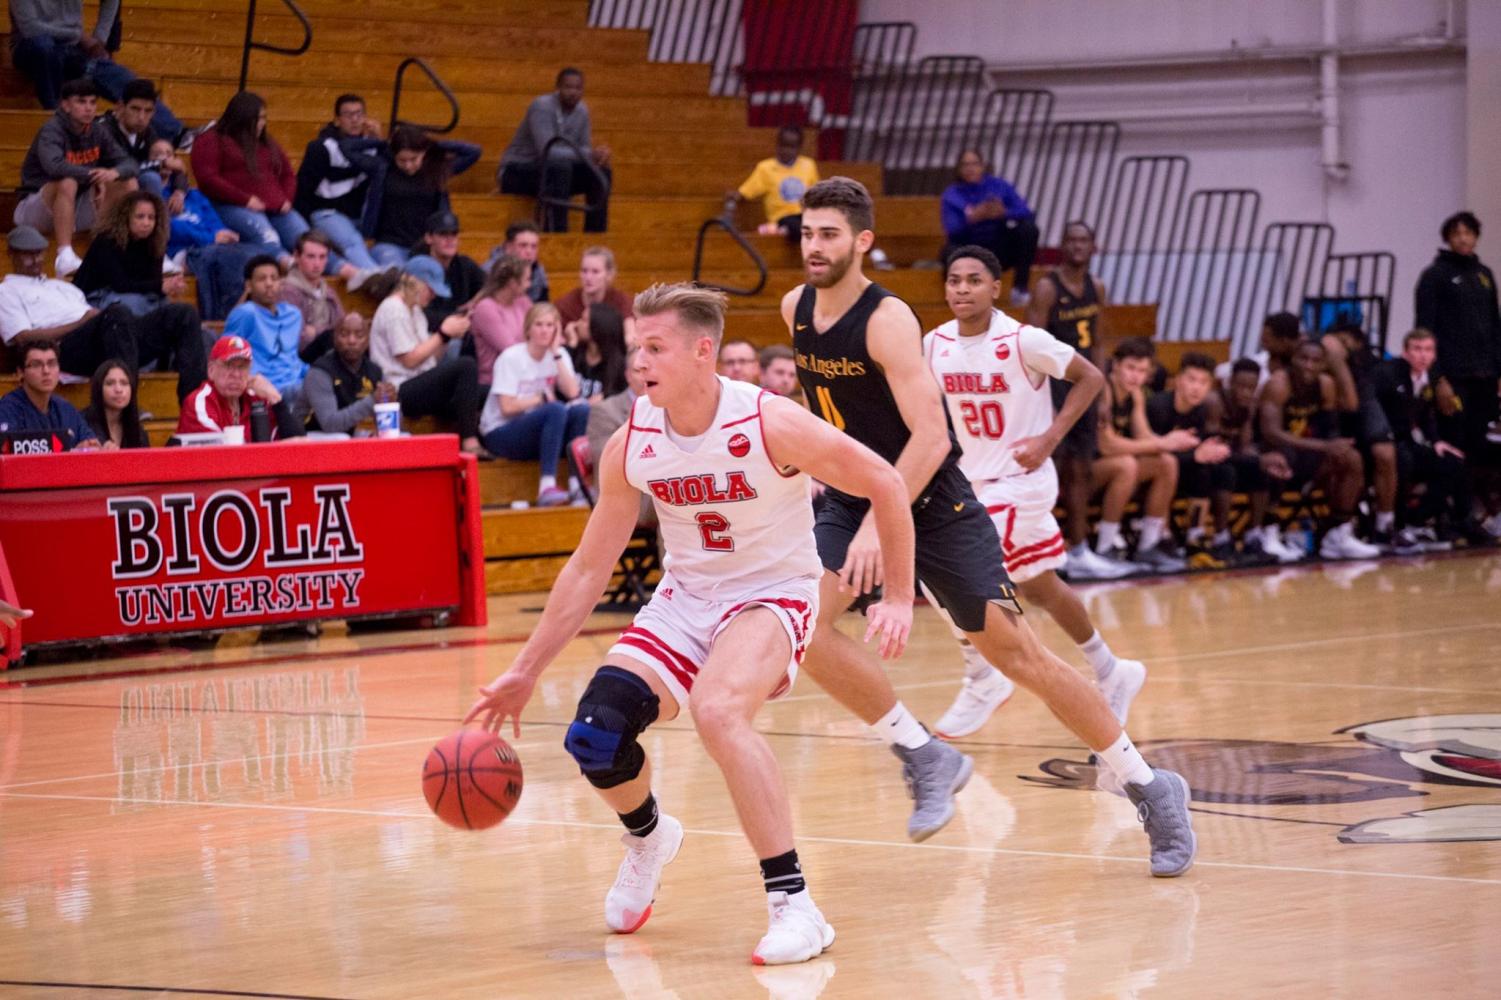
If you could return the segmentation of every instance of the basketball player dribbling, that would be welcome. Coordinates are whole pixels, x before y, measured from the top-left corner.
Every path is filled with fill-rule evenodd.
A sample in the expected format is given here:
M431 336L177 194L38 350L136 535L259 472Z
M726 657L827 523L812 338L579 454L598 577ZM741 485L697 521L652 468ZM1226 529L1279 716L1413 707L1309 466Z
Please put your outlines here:
M1131 702L1145 681L1146 669L1139 661L1118 659L1100 636L1078 596L1055 573L1069 557L1066 542L1053 514L1060 486L1051 455L1076 422L1095 419L1095 405L1105 378L1083 354L1038 327L1021 324L994 306L1001 293L1001 264L987 248L962 245L948 255L944 297L954 318L924 336L924 355L945 396L950 418L963 450L960 467L999 534L1007 573L1025 601L1046 611L1080 647L1114 716L1124 725ZM960 635L966 675L958 698L934 726L942 737L959 737L975 732L1011 694L1015 686ZM1055 414L1050 379L1058 379L1070 386Z
M888 576L884 600L871 608L866 640L878 637L882 656L900 655L911 626L913 529L904 483L888 463L790 401L715 374L727 300L722 293L681 284L654 286L634 299L645 397L637 399L627 423L611 437L598 463L600 495L578 547L555 582L538 625L508 671L486 686L466 718L496 732L511 717L515 733L538 677L577 632L600 598L637 522L641 493L653 498L666 551L664 573L652 599L620 637L585 690L563 744L586 778L622 820L626 855L605 901L605 923L617 933L633 933L648 919L664 867L674 859L685 835L681 822L658 809L640 736L650 724L688 710L707 751L720 767L745 834L758 856L768 897L769 929L751 955L755 965L803 962L829 947L835 934L811 899L794 848L790 807L777 761L751 721L763 703L789 690L817 619L822 572L814 542L808 475L872 503L880 542L903 565ZM844 577L853 594L853 569Z
M807 282L785 295L781 307L793 339L799 377L810 406L821 417L891 462L906 483L918 539L916 576L954 624L990 663L1004 665L1007 677L1041 697L1057 717L1088 745L1136 804L1151 845L1151 871L1158 876L1178 876L1190 868L1197 848L1188 810L1189 788L1180 774L1148 766L1097 689L1042 646L1023 619L1004 568L999 536L958 465L959 451L938 386L923 358L921 328L911 307L865 277L860 264L874 242L872 201L863 184L840 176L820 182L805 192L801 247ZM868 595L896 565L897 553L883 553L866 502L837 489L829 489L814 528L822 565L819 624L803 665L819 686L877 731L901 760L914 807L907 826L910 838L923 841L947 824L955 813L954 796L972 773L972 760L931 734L900 702L879 663L832 625L851 602L841 597L842 573Z

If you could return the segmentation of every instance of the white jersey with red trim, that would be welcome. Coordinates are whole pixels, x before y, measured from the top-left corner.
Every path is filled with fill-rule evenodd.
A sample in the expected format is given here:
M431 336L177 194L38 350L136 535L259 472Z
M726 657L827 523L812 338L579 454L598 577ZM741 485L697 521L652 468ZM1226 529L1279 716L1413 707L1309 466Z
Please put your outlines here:
M719 377L722 398L710 430L696 439L686 439L669 430L666 413L644 396L637 398L629 421L624 452L625 476L630 485L653 498L665 549L664 567L678 585L700 599L722 602L757 596L780 584L798 580L818 580L823 572L814 537L808 477L795 469L787 471L773 463L763 436L761 404L772 395L756 386Z
M1076 352L1044 330L1018 322L999 310L993 310L990 327L983 336L959 336L957 320L949 320L924 337L924 354L945 395L946 402L963 451L959 466L970 481L976 483L1028 474L1013 455L1019 441L1045 433L1055 417L1048 377L1062 377Z

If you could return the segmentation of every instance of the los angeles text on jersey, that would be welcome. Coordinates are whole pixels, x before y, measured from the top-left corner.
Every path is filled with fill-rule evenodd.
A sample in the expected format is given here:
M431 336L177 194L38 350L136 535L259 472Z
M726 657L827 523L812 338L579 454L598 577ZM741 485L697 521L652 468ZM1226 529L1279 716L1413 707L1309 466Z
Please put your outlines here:
M350 487L346 484L324 484L312 489L313 517L294 519L291 489L271 486L249 493L223 488L203 500L191 493L108 498L107 511L113 521L116 549L110 572L115 581L155 577L164 571L170 582L124 585L115 589L122 626L168 622L180 624L299 612L346 612L360 608L359 588L365 577L364 560L364 547L356 535L349 509ZM239 576L254 565L266 569L266 574Z
M797 367L807 370L827 380L842 377L856 377L866 375L866 367L863 361L853 361L846 357L834 358L826 358L816 357L800 351L795 351L795 363Z
M1010 387L1003 373L942 373L942 381L944 392L948 394L975 394L980 395L1010 393Z
M693 506L744 501L754 499L759 496L743 471L731 471L725 474L724 486L720 486L717 474L701 474L663 479L649 480L647 485L654 497L663 504L670 506Z

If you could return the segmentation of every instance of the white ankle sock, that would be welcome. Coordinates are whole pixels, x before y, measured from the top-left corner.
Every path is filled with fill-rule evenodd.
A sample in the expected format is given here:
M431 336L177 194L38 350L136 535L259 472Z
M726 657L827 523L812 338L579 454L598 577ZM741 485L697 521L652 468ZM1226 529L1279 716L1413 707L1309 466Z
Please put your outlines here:
M539 496L541 492L551 488L555 488L557 484L556 477L552 475L541 475L539 478Z
M1102 681L1106 680L1113 671L1116 663L1116 656L1096 629L1089 640L1081 644L1079 648L1093 669L1097 680Z
M906 749L917 749L925 745L931 740L931 736L918 720L907 710L904 704L899 701L896 706L870 727L889 745L898 745Z
M1378 512L1375 515L1375 522L1374 527L1377 532L1388 533L1393 529L1395 516L1394 512Z
M1162 539L1165 526L1165 518L1157 517L1142 517L1141 522L1141 530L1138 545L1138 549L1142 551L1148 551L1156 547Z
M1101 520L1097 526L1096 552L1101 553L1109 552L1120 538L1120 523Z
M1231 540L1231 536L1229 530L1223 530L1218 532L1213 536L1212 545L1217 547L1230 544Z
M982 681L989 678L996 672L994 667L989 663L973 644L966 639L960 639L961 653L965 668L965 677L973 681Z
M1122 731L1118 738L1107 748L1095 751L1096 755L1108 766L1116 777L1123 782L1141 785L1149 784L1154 778L1154 774L1126 733Z

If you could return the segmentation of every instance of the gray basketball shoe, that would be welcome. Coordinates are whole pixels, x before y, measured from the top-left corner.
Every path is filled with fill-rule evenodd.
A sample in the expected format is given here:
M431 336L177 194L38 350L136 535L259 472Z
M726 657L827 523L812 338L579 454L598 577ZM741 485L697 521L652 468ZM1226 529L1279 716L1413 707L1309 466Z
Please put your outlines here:
M1183 874L1191 868L1196 854L1197 844L1189 810L1191 794L1187 781L1176 772L1153 767L1154 780L1145 786L1127 782L1125 789L1127 796L1137 807L1138 819L1143 825L1150 842L1152 875L1159 877L1175 877Z
M935 737L915 751L894 744L891 749L903 762L903 774L914 805L908 824L909 837L916 842L923 841L939 831L952 819L955 812L954 796L967 782L973 770L973 759Z

